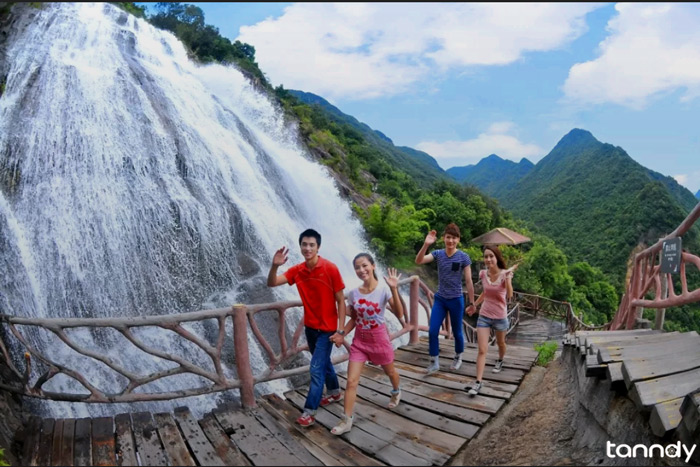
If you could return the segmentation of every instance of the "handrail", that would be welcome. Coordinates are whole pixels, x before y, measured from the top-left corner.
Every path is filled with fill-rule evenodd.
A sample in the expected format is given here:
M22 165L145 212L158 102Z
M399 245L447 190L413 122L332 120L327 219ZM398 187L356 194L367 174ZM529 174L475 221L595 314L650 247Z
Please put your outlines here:
M549 318L565 321L568 332L574 332L581 329L590 330L607 330L610 326L610 322L599 325L590 325L583 322L575 313L572 305L568 302L559 301L531 294L516 291L514 294L518 302L522 304L524 309L533 311L535 318L540 312Z
M107 318L28 318L0 315L0 364L6 366L21 384L0 381L0 389L35 398L74 402L111 403L164 400L200 395L232 389L240 389L242 404L246 407L255 406L254 386L259 383L309 372L309 365L292 368L285 368L300 353L308 349L308 345L299 343L303 330L303 319L297 324L290 343L287 339L286 318L290 310L302 306L301 300L253 305L235 305L231 307L161 316ZM108 392L100 388L77 368L57 361L31 344L26 332L39 332L39 328L49 332L67 347L76 353L106 367L127 382L120 390ZM119 354L110 355L84 347L66 331L78 328L114 330L121 337L155 362L169 364L169 368L156 370L144 375L129 369ZM409 333L409 343L419 342L419 331L428 331L428 326L419 324L419 307L423 307L429 319L434 294L416 275L399 281L400 286L409 286L409 305L404 319L399 320L402 327L389 336L393 340ZM161 332L174 332L178 342L194 346L203 353L208 363L197 362L156 349L133 331L148 327ZM145 385L173 376L182 374L193 375L206 382L198 386L164 392L147 392ZM275 351L261 331L255 318L259 313L276 312L279 352ZM42 389L44 385L58 375L63 375L76 381L86 389L86 393L55 392ZM214 343L185 328L183 324L201 323L206 320L214 320L217 326ZM256 340L268 363L267 367L254 373L250 361L249 338ZM225 360L223 351L227 340L233 338L233 358ZM334 363L347 361L348 353L333 358ZM227 332L229 317L232 321L233 333ZM237 374L232 377L229 364L233 364ZM441 335L449 335L449 329L442 328Z
M4 364L22 384L0 381L0 389L35 398L62 401L97 403L114 403L165 400L199 395L239 388L243 407L255 407L255 384L308 373L309 365L286 368L302 352L308 350L308 344L299 344L303 331L303 320L299 320L289 343L286 321L289 311L302 305L301 301L295 300L253 305L235 305L231 307L160 316L105 318L26 318L0 315L0 365ZM60 363L33 347L20 327L43 329L52 333L64 344L76 353L100 363L125 379L128 383L118 392L107 393L99 388L77 369ZM65 331L76 328L112 329L142 352L175 366L141 375L127 369L118 357L110 356L83 347ZM399 321L402 328L390 334L392 340L409 333L409 343L414 344L419 341L419 331L429 331L429 325L420 324L419 316L421 306L429 324L434 294L417 275L399 281L399 287L409 286L409 302L407 307L401 298L406 315ZM570 304L520 292L515 292L516 299L507 314L510 321L509 334L519 323L521 310L529 309L566 320L569 327L595 328L582 323L574 314ZM171 331L184 342L195 345L210 361L209 368L180 356L166 353L149 345L133 331L146 327L154 328L160 332ZM203 385L165 392L134 392L150 383L179 374L192 374L207 382ZM47 391L42 386L61 373L84 386L88 393L77 394ZM277 316L278 352L261 332L256 318L260 313L276 312ZM184 328L183 323L199 323L213 319L218 326L213 343ZM254 373L250 360L249 340L256 340L268 365ZM8 337L14 337L12 350L25 349L24 368L20 368L22 359L16 356L13 360L6 344ZM465 322L465 340L476 343L476 329ZM233 338L233 358L225 360L223 351L227 340ZM448 338L453 337L447 318L438 333ZM334 364L347 361L348 353L333 357ZM229 363L237 370L235 377L230 375ZM32 360L39 363L42 369L32 367ZM491 345L496 341L493 331L489 340ZM233 329L232 333L228 332L229 318ZM347 340L344 345L348 350Z
M636 322L642 315L642 307L660 309L692 303L700 301L700 288L693 291L688 290L686 271L686 263L690 263L700 270L700 258L684 250L681 255L679 276L681 288L681 294L676 294L672 274L666 274L668 297L666 297L661 283L662 275L660 271L662 250L664 241L685 235L700 217L700 202L695 207L679 226L670 234L664 237L651 246L635 255L630 278L620 304L611 324L610 329L633 329ZM654 286L654 299L650 300L644 298Z

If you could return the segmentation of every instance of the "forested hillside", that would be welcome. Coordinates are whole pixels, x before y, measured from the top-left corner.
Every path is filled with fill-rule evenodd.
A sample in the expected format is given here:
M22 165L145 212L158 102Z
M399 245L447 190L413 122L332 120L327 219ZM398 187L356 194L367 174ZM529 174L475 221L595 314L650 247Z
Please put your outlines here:
M614 278L618 286L622 284L626 273L626 265L631 251L639 245L650 245L674 230L694 206L692 194L669 177L664 177L643 167L626 154L622 148L599 142L587 131L575 129L561 139L555 148L501 198L502 204L520 217L530 222L556 241L574 261L586 261L601 268L605 273ZM696 247L700 244L696 230L688 235L688 245Z
M344 113L321 97L311 93L288 89L288 93L302 103L315 108L317 112L322 113L335 123L342 126L347 125L357 130L365 141L373 146L377 151L381 151L383 158L399 167L423 186L427 186L438 180L449 180L449 176L439 167L438 162L427 153L406 147L396 147L391 139L379 131L374 130L367 125L360 122L355 118ZM288 94L280 93L280 97L288 97Z

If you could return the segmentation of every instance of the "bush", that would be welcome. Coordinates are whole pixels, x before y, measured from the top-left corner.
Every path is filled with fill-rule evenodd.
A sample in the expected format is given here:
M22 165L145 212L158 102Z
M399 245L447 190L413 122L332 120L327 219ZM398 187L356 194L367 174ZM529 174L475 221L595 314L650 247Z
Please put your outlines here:
M548 341L541 344L536 344L534 348L538 353L536 364L540 366L547 366L548 363L553 360L556 351L558 347L557 341Z
M0 449L0 466L10 466L10 464L5 461L4 454L4 449Z

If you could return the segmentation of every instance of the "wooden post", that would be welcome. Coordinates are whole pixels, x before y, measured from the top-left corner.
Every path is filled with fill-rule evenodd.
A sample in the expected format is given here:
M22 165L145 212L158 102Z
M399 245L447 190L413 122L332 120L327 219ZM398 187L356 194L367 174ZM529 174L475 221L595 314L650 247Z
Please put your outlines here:
M653 329L659 330L663 330L664 321L665 317L665 308L661 308L656 311L655 325ZM668 297L668 275L664 273L660 273L661 277L661 288L662 286L661 295L661 299L664 300Z
M419 334L418 330L419 326L419 287L418 278L414 277L410 285L410 292L409 317L411 326L409 344L415 344L419 343Z
M641 282L643 279L643 269L640 260L635 259L635 263L632 276L631 275L630 286L629 311L627 317L627 321L624 329L630 330L635 328L636 319L642 317L643 309L639 307L632 306L632 301L641 297L639 291L641 287Z
M250 362L250 355L248 346L247 309L244 305L233 305L233 330L234 348L237 373L241 385L240 390L241 404L244 409L252 408L256 407L254 391L254 379Z

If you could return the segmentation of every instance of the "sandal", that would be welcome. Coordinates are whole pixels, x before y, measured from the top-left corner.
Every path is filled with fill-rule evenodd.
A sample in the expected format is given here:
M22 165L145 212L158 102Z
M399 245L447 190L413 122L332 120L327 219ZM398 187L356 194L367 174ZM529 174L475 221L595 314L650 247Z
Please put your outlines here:
M352 427L354 417L348 417L344 414L341 422L330 431L334 435L340 435L350 431Z

